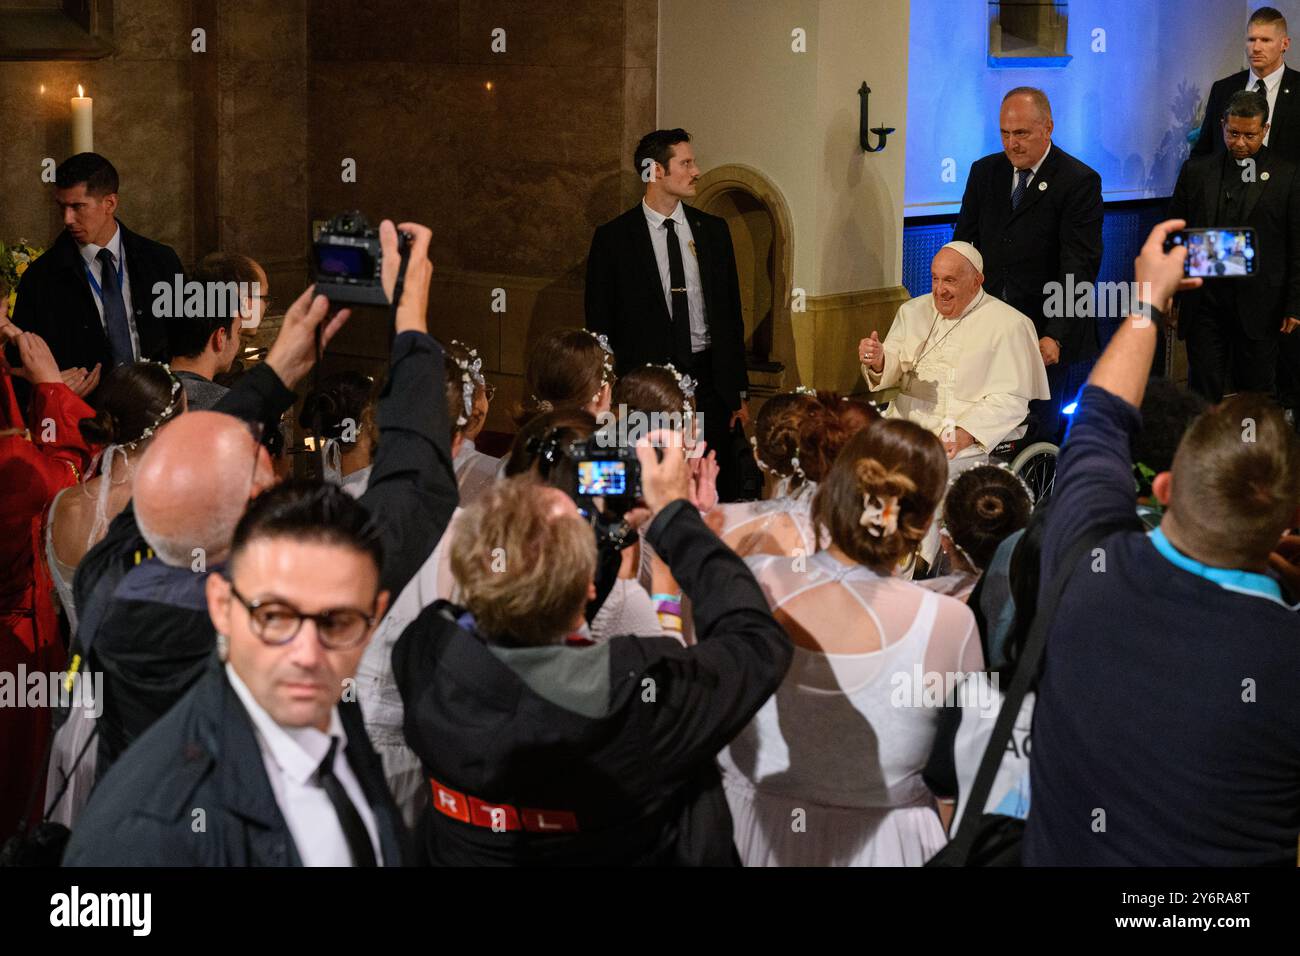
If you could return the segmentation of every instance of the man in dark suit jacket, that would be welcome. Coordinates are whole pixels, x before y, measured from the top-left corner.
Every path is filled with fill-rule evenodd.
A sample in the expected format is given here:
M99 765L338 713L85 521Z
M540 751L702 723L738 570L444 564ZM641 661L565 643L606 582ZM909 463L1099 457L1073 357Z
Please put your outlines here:
M1256 230L1255 277L1211 282L1181 296L1179 330L1188 343L1189 386L1213 402L1221 401L1230 381L1235 391L1273 392L1281 334L1292 336L1300 320L1300 168L1262 144L1267 127L1267 102L1262 94L1240 90L1231 97L1220 125L1226 148L1222 154L1190 158L1180 171L1168 217L1186 220L1189 228L1246 226ZM1219 263L1227 270L1231 258Z
M687 131L675 129L654 131L642 138L634 155L637 171L647 183L643 202L595 231L587 264L585 303L586 326L595 333L607 335L615 354L617 375L647 364L671 364L697 382L696 409L703 417L704 438L721 466L717 486L722 500L734 500L739 493L743 457L743 426L749 423L748 382L739 286L732 240L725 220L687 206L683 200L694 196L699 173Z
M379 588L382 547L367 510L337 486L293 481L260 495L241 520L226 571L206 578L208 612L220 637L218 656L191 690L137 741L98 786L70 841L65 860L67 865L344 866L402 865L406 834L377 757L366 736L358 703L347 692L366 644L388 605L388 592Z
M1269 129L1264 143L1272 153L1291 162L1300 164L1300 73L1285 66L1284 57L1290 45L1286 20L1276 8L1264 7L1253 12L1248 24L1246 47L1250 68L1215 81L1207 99L1202 127L1191 151L1193 157L1214 155L1223 157L1225 150L1220 124L1230 98L1236 92L1250 90L1264 93L1269 103Z
M80 153L64 161L56 171L56 197L66 227L46 253L30 265L19 285L12 319L22 330L35 332L47 341L61 368L102 366L104 373L116 365L142 360L167 360L164 319L154 316L154 284L163 281L170 287L184 270L173 249L132 232L117 220L119 174L108 160L95 153Z
M1097 351L1096 325L1092 316L1073 316L1070 308L1082 283L1094 284L1101 264L1103 207L1099 174L1051 142L1053 126L1050 103L1041 90L1021 86L1007 93L1001 105L1000 125L1004 151L978 159L971 167L953 239L975 244L984 258L985 289L1033 320L1053 397L1046 402L1031 403L1045 437L1051 437L1060 427L1059 413L1070 363L1092 357ZM1052 309L1048 300L1067 304L1067 309Z

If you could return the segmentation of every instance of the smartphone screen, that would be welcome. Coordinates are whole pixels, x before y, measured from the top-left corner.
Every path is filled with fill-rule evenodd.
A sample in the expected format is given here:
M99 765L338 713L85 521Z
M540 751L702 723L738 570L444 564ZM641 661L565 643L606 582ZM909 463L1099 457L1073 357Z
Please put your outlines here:
M1165 248L1167 252L1180 245L1185 246L1188 252L1184 267L1185 276L1207 279L1226 278L1247 278L1255 275L1257 267L1257 248L1254 228L1246 227L1228 228L1201 228L1181 230L1173 233L1166 239Z
M625 495L627 490L627 463L619 460L583 460L578 463L578 495L593 496L617 497Z

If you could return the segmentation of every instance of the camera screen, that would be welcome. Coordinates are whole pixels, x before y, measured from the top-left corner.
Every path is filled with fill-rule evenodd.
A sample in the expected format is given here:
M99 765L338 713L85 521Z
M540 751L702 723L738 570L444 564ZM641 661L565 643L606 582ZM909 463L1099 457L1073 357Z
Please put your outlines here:
M586 496L597 496L616 497L625 495L627 482L626 462L614 460L583 460L578 463L578 494Z
M315 248L318 274L348 278L372 278L374 274L374 261L366 250L358 247L326 244L317 244Z
M1169 246L1185 245L1188 253L1184 269L1187 277L1218 278L1254 276L1256 269L1256 253L1253 230L1189 229L1170 237Z

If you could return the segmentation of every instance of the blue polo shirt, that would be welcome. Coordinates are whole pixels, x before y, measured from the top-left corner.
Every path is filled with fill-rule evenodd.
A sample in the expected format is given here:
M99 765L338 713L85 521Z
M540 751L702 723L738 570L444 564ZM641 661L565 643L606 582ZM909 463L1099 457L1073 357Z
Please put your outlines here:
M1030 812L1023 851L1026 865L1295 865L1300 826L1300 617L1287 603L1276 581L1264 575L1206 567L1177 551L1160 532L1123 531L1111 534L1081 560L1062 598L1049 637L1034 717ZM1136 408L1102 389L1086 387L1061 456L1043 542L1042 579L1046 588L1070 547L1091 525L1118 525L1134 513L1129 440L1141 423Z

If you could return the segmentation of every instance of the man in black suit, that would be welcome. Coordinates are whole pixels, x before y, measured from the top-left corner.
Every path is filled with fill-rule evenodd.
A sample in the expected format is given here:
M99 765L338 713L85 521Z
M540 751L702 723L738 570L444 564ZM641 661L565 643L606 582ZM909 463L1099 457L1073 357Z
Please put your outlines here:
M222 649L193 688L129 750L98 786L67 848L66 865L275 866L400 866L406 857L406 834L377 757L365 733L359 703L346 693L368 640L387 607L389 594L379 584L383 556L379 536L364 507L337 486L295 481L260 495L240 521L225 571L206 578L207 606Z
M1053 123L1049 100L1041 90L1022 86L1007 93L1001 104L1000 123L1003 151L978 159L971 167L953 240L971 242L984 257L985 289L1032 319L1039 337L1040 352L1047 368L1051 399L1030 404L1045 438L1060 430L1060 411L1070 363L1092 357L1097 351L1096 325L1089 308L1087 315L1071 315L1080 285L1095 283L1101 262L1103 209L1099 174L1051 142Z
M116 219L119 182L117 171L107 159L95 153L80 153L64 161L56 170L56 200L62 212L65 229L48 250L29 267L18 286L13 321L24 330L35 332L47 341L61 368L102 366L105 372L114 366L141 360L166 360L165 320L154 315L154 283L165 282L169 288L184 270L173 249L132 232Z
M1252 14L1248 23L1246 50L1251 67L1214 82L1208 97L1202 127L1191 152L1192 157L1216 155L1222 157L1225 150L1220 124L1229 99L1233 93L1246 90L1265 93L1269 108L1269 129L1263 142L1272 153L1300 165L1300 73L1285 66L1284 57L1290 44L1286 19L1277 9L1262 6Z
M1241 90L1232 95L1220 123L1225 150L1222 154L1189 158L1180 171L1168 217L1187 220L1188 228L1250 226L1256 231L1255 277L1214 281L1181 296L1179 330L1186 339L1189 363L1189 386L1213 403L1221 400L1231 383L1234 391L1274 392L1280 337L1294 335L1300 315L1300 168L1262 144L1268 130L1268 106L1263 94Z
M724 220L687 206L683 201L694 196L700 174L686 130L657 130L642 138L634 154L635 167L646 183L644 200L635 207L596 230L588 258L585 299L586 326L595 333L607 335L615 354L617 375L646 364L671 364L696 381L696 409L703 417L703 437L719 462L718 490L721 500L736 500L741 486L743 427L749 423L748 383L738 277L730 232Z

